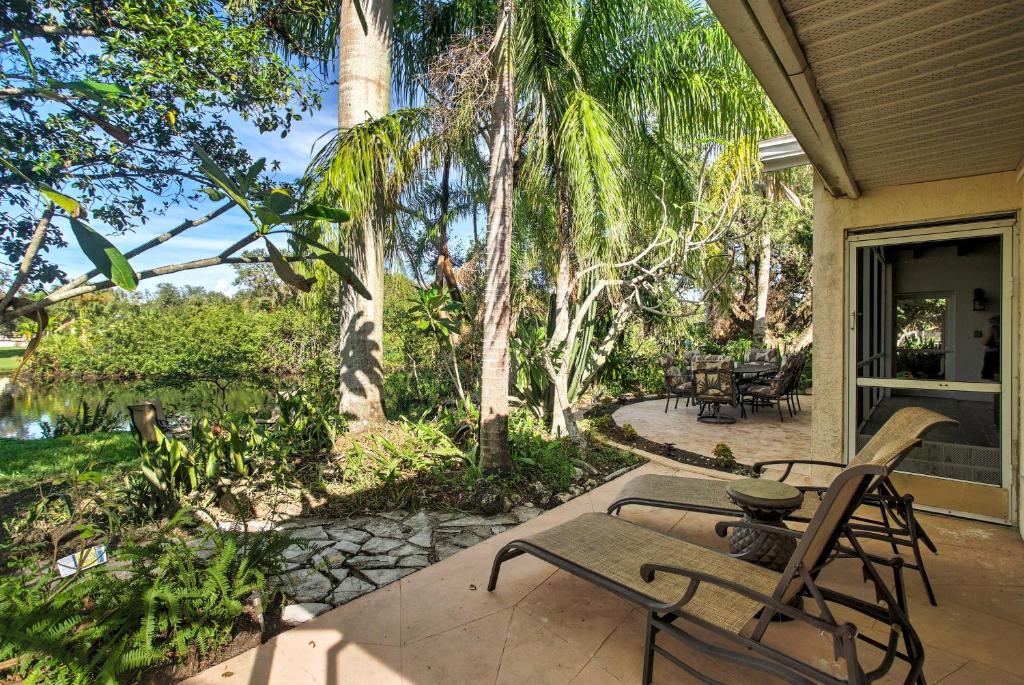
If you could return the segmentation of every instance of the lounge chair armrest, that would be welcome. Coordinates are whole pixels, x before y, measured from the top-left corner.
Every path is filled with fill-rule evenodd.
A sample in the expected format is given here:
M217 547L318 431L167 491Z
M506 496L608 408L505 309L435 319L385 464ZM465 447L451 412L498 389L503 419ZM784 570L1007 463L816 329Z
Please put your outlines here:
M781 482L785 481L792 471L793 466L798 465L807 465L835 467L841 469L845 468L845 464L815 460L793 459L780 459L757 462L751 466L756 475L761 475L765 467L779 465L787 465L779 481Z
M648 563L641 566L641 576L645 582L652 582L658 573L669 573L689 578L690 582L682 598L678 602L650 607L655 611L666 612L676 612L692 599L701 583L706 582L723 588L752 600L790 618L806 622L819 630L835 635L852 637L856 635L857 628L850 623L839 624L829 623L792 606L780 602L774 598L728 580L699 571L661 564Z

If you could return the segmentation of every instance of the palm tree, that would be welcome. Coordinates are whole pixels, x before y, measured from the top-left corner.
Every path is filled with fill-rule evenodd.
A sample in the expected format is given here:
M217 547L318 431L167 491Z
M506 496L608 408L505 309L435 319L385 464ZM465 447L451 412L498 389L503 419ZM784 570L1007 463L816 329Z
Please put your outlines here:
M383 379L383 311L384 289L384 222L378 201L375 208L361 216L350 238L350 256L357 260L358 275L371 294L371 299L355 297L346 288L339 288L339 382L340 410L354 419L349 425L358 431L385 419L382 391ZM391 35L393 16L392 0L343 0L340 4L339 29L338 130L343 134L359 124L388 114L391 106Z
M502 0L491 50L497 89L491 109L489 140L490 151L488 223L486 251L486 283L484 307L481 376L480 431L479 439L481 464L485 471L506 470L512 467L508 433L509 404L508 391L510 370L509 339L511 320L511 257L513 224L516 96L514 74L515 0Z
M548 344L548 370L552 386L550 416L552 432L577 437L572 414L568 356L575 353L567 338L575 302L582 300L576 274L624 256L636 244L644 245L642 228L652 229L651 216L661 214L661 203L683 206L691 200L686 184L675 186L676 196L653 192L649 162L670 156L691 143L711 138L757 135L775 126L772 108L722 29L708 12L696 9L684 0L647 0L630 4L608 0L521 0L517 80L527 136L523 175L536 201L556 206L552 230L542 232L540 240L546 240L553 293L553 323Z

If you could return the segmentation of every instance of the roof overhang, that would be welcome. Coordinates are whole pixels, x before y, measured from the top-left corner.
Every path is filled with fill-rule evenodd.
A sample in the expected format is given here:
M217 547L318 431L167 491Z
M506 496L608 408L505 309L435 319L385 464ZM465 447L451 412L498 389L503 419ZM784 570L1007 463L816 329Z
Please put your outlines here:
M1015 171L1024 178L1024 18L1024 2L1016 0L707 0L831 193L836 196L857 197L863 189Z
M790 26L777 3L742 0L707 0L710 6L764 88L830 192L836 196L858 197L860 193L825 108L818 95L813 76Z

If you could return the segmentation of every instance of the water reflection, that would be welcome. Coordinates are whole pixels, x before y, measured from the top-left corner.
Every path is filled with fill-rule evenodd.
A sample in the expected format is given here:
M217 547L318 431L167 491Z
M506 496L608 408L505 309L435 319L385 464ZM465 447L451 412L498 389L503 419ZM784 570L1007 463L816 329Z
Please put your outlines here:
M101 402L108 396L112 397L111 411L116 411L123 420L124 429L128 427L127 406L143 398L154 397L160 398L169 417L173 415L191 417L220 414L226 407L229 412L258 411L266 405L271 394L271 390L252 383L199 381L181 385L171 385L149 382L103 382L83 383L67 381L33 384L20 383L11 388L9 376L0 376L0 437L30 439L42 437L42 421L52 422L57 415L72 415L77 411L80 400L84 399L91 407Z

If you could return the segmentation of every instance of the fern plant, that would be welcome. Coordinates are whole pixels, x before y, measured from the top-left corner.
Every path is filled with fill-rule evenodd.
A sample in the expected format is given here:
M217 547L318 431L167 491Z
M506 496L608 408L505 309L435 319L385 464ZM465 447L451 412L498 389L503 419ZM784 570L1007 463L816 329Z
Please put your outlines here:
M98 432L108 432L120 430L124 419L116 412L111 411L113 397L109 395L102 400L91 406L84 398L80 399L74 415L70 416L58 415L53 422L43 421L40 425L44 438L55 438L67 435L83 435Z
M50 572L27 582L25 576L9 575L0 578L0 661L27 684L83 685L87 683L115 684L133 682L147 669L176 662L194 655L202 660L230 641L237 619L243 614L245 600L254 593L270 594L269 576L280 571L281 551L295 540L276 534L234 534L212 529L191 541L169 526L150 542L123 545L114 556L128 565L115 573L101 567L59 581Z

